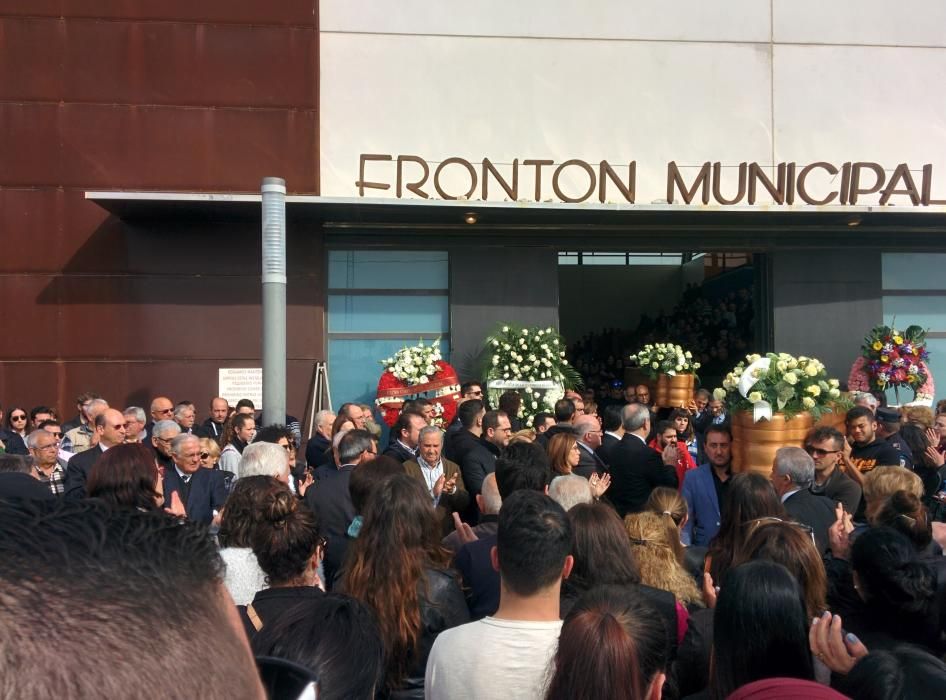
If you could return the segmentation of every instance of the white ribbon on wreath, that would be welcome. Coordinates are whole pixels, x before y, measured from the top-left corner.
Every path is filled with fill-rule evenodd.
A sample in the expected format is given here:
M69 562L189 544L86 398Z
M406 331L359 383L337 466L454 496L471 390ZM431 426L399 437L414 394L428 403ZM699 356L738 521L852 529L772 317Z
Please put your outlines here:
M738 389L740 393L747 400L752 388L759 380L756 374L757 369L760 374L768 371L770 366L771 360L767 357L762 357L745 368L740 378ZM772 407L770 403L764 400L753 403L753 419L755 423L762 419L769 420L772 418Z

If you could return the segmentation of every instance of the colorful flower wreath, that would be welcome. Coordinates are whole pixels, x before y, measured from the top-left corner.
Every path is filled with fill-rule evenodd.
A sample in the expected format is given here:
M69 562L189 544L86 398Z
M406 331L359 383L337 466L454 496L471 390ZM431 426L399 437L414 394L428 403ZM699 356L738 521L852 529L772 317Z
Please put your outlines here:
M406 400L425 397L433 404L435 411L434 424L446 428L455 417L460 388L457 374L453 367L441 358L438 339L426 347L422 340L415 346L404 347L393 356L381 361L384 368L378 384L376 403L384 421L390 427L394 425Z
M929 377L926 361L930 358L925 348L926 331L914 324L902 332L892 327L882 325L876 327L866 336L862 349L862 354L865 361L861 367L867 374L869 390L882 392L889 388L907 387L913 390L915 396L921 399L921 388L926 384Z

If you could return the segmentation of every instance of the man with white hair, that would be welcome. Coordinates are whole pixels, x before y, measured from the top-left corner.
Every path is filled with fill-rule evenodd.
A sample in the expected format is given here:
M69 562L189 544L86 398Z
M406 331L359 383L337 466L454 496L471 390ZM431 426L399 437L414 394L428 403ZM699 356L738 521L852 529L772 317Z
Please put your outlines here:
M125 421L125 443L131 443L144 442L148 435L145 430L146 416L144 408L135 406L130 406L124 409L123 414Z
M432 500L444 533L449 533L453 528L452 513L457 512L464 512L470 503L470 497L464 485L459 465L442 457L443 433L438 427L426 426L419 430L417 441L417 456L402 463L407 474L421 481Z
M879 406L879 401L874 395L868 392L859 391L853 393L852 397L854 405L867 408L872 412L876 414L877 409Z
M588 480L577 474L555 476L549 487L549 497L568 511L573 507L581 503L593 503L593 498Z
M603 433L597 417L593 415L582 415L575 420L574 430L577 437L580 456L577 466L573 469L574 473L588 479L593 475L603 475L607 470L607 466L596 451L601 446Z
M289 484L290 467L289 454L280 444L265 442L253 442L245 448L239 463L237 478L244 478L252 476L272 476L282 483Z
M332 448L332 427L336 418L336 414L329 410L319 410L314 417L314 433L306 445L305 455L306 463L309 467L317 468L332 461Z
M777 450L770 478L789 516L796 522L808 528L811 532L815 543L821 553L828 550L828 530L836 520L832 502L824 497L813 494L809 489L815 477L815 465L811 456L800 447L783 447Z
M173 461L171 451L171 444L173 439L181 433L180 427L174 420L162 420L153 424L150 432L151 436L151 446L154 448L158 464L168 470L173 467Z
M165 471L164 482L165 507L169 508L172 504L173 493L177 492L181 502L185 508L187 518L193 521L209 524L217 518L226 500L225 474L221 470L201 468L199 455L200 449L199 438L193 434L179 433L170 441L170 452L173 462L173 467ZM160 425L161 421L156 426L156 433Z

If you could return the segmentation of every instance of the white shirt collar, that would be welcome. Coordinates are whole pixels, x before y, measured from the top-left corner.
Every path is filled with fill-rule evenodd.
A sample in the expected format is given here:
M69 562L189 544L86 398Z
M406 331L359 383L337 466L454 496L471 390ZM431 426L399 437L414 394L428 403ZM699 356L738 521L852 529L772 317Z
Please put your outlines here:
M802 490L801 488L794 488L794 489L784 494L781 498L781 502L784 504L789 497Z
M619 440L621 439L621 435L619 435L611 431L605 431L605 434L614 437Z

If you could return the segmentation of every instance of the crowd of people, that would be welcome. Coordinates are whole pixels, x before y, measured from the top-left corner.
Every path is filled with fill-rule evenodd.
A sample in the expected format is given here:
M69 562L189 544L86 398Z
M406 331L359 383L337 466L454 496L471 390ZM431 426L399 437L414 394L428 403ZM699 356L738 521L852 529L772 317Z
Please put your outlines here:
M634 329L608 328L596 333L589 333L572 345L569 352L574 365L584 378L587 386L597 392L600 399L605 396L613 384L623 385L628 358L646 344L665 341L669 338L692 353L695 360L701 363L700 375L707 379L720 378L752 347L754 335L754 308L750 290L744 287L716 295L710 294L704 286L689 284L678 302L668 312L662 308L653 314L643 313Z
M252 402L213 399L201 424L194 404L158 396L148 407L115 408L93 392L77 396L77 416L63 424L52 407L12 408L0 438L0 643L5 659L0 691L4 697L371 698L940 698L946 691L946 528L943 500L946 410L892 409L866 394L833 426L818 426L797 446L778 449L770 473L733 473L731 421L723 405L699 389L687 407L670 411L655 408L645 385L602 396L571 392L526 426L517 414L487 404L482 383L467 382L453 423L441 428L427 399L408 400L388 435L375 423L370 407L352 403L316 413L308 441L294 418L263 426Z

